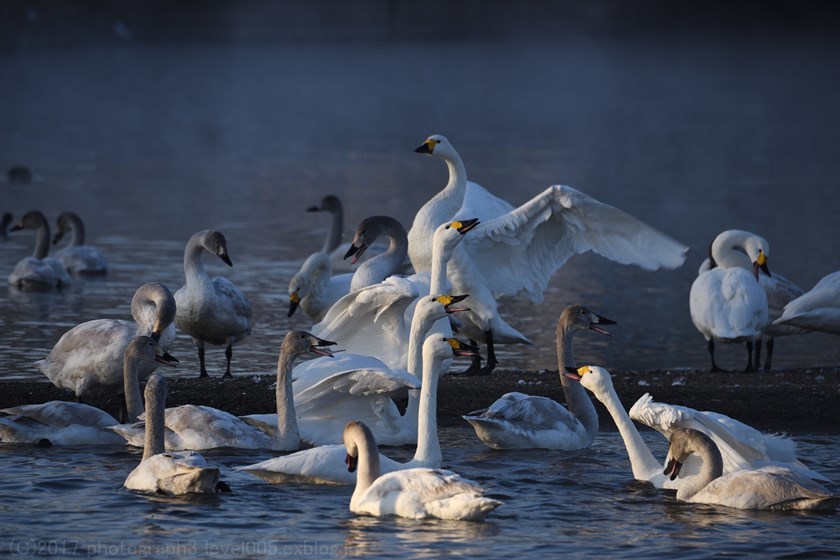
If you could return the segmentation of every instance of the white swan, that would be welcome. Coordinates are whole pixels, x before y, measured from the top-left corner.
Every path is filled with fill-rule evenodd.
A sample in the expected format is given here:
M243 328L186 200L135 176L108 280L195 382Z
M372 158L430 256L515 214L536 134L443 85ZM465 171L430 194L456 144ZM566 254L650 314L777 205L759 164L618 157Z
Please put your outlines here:
M646 269L675 268L683 264L687 247L618 209L600 202L568 186L554 185L516 209L467 179L464 164L448 140L440 135L432 135L415 151L443 159L449 168L449 183L417 212L409 236L409 255L416 272L429 271L432 259L431 242L433 232L439 224L464 217L477 217L483 222L454 253L448 272L455 293L470 293L472 312L465 316L464 335L487 344L487 364L481 373L489 373L497 364L493 348L495 342L527 342L527 338L507 324L499 315L495 297L523 292L535 303L541 302L544 290L551 276L573 255L590 251L623 264L635 264Z
M699 274L692 284L689 301L691 318L695 326L707 340L711 363L711 371L721 371L714 359L715 340L726 342L747 342L748 359L745 371L756 371L753 359L753 342L760 339L768 323L768 307L767 296L758 279L760 268L769 275L766 256L759 236L752 236L739 241L738 247L746 252L746 258L740 259L733 256L739 251L729 242L731 229L718 235L711 245L711 257L717 266ZM759 361L756 355L755 365Z
M763 337L767 339L764 370L769 371L772 366L772 358L776 337L807 333L808 331L789 325L776 325L772 323L782 315L784 307L792 300L802 295L804 290L786 278L774 272L771 276L766 262L759 268L758 279L767 296L768 306L768 324L764 330ZM701 265L698 275L718 266L726 268L739 267L752 270L752 265L746 253L746 244L750 242L761 250L766 258L770 257L769 243L763 238L755 234L741 230L726 230L710 246L710 255ZM759 368L762 339L755 341L755 368ZM717 253L722 262L718 264L711 251L716 241L722 249Z
M175 324L177 328L192 337L197 348L200 365L200 377L208 377L205 365L205 342L216 345L225 345L226 367L224 377L231 377L230 366L233 344L249 335L252 328L252 305L238 287L224 277L218 276L211 280L202 263L201 254L205 250L218 257L229 266L233 266L228 254L226 239L219 231L203 230L193 235L186 245L184 257L185 285L174 294L177 305Z
M108 268L106 260L98 249L94 246L85 244L85 229L81 218L73 212L65 211L60 214L57 220L57 230L52 241L55 246L69 231L71 235L69 245L53 254L59 260L67 271L74 274L87 275L102 275L107 274Z
M818 331L836 334L840 334L840 271L825 276L810 290L786 305L781 316L774 321L774 325L784 326L788 325L812 331Z
M174 496L192 493L216 493L219 488L220 473L218 468L210 467L202 456L193 452L167 453L164 447L164 412L167 389L165 379L158 375L152 375L147 382L145 390L146 402L146 415L144 453L140 464L129 474L124 483L125 487L131 490Z
M447 339L436 335L430 335L423 344L423 382L421 388L417 447L413 459L406 463L396 462L383 455L379 454L380 464L383 472L419 467L439 468L443 459L437 432L437 383L444 361L455 355L471 355L476 349L463 344L452 338ZM326 445L236 468L274 483L293 482L323 484L354 484L355 474L340 466L346 453L343 445Z
M322 320L328 311L335 302L350 291L353 274L349 273L334 275L330 256L323 252L316 252L309 256L298 271L289 282L288 290L290 303L287 316L291 317L299 307L306 313L309 318L317 323Z
M276 404L277 408L276 429L270 434L227 412L207 406L183 405L165 409L166 443L167 450L200 450L224 447L244 449L267 449L290 451L300 449L300 438L293 399L291 373L294 360L299 356L309 352L322 356L332 356L324 347L335 343L320 339L304 331L288 331L281 344L277 366ZM131 445L141 446L146 430L141 422L129 426L123 425L112 428Z
M132 338L138 335L146 335L160 341L161 346L168 348L174 340L175 330L173 323L176 314L175 299L167 287L157 282L150 282L140 286L132 296L131 313L134 320L97 319L80 324L67 331L57 342L46 358L38 361L33 364L58 387L72 391L79 398L110 392L121 393L123 389L123 356Z
M565 308L559 317L556 327L557 357L561 383L566 400L566 407L546 397L532 396L517 392L506 393L486 409L474 411L462 417L472 425L481 441L493 448L502 449L540 448L570 450L588 447L596 437L599 427L597 413L589 397L580 385L563 375L564 368L575 365L573 342L575 333L587 330L610 336L608 332L597 325L615 324L615 322L600 316L581 305L572 305Z
M72 279L58 260L48 256L50 241L50 235L49 226L45 216L40 211L29 211L11 228L12 232L26 229L36 231L36 242L33 256L25 258L18 262L15 268L8 278L8 284L23 290L48 290L60 288L72 283Z
M676 430L686 428L697 430L712 438L722 457L725 472L769 466L786 468L813 479L830 482L826 477L810 469L796 458L796 442L788 437L763 433L737 420L716 412L700 411L687 407L655 402L647 392L632 406L629 412L630 418L658 431L669 440Z
M343 435L347 466L350 471L358 470L355 489L350 502L350 512L375 516L397 516L414 519L437 518L451 520L482 520L491 511L503 503L483 496L483 488L451 471L426 468L414 468L381 474L380 461L375 438L362 422L349 422L346 427Z
M832 495L830 491L818 483L791 470L778 467L766 467L754 470L743 470L724 474L723 463L720 452L711 438L697 430L682 428L672 433L665 472L673 481L681 472L682 464L689 455L696 454L702 459L702 470L694 479L678 488L676 498L681 501L718 505L741 509L758 510L835 510L840 504L840 495Z
M352 292L343 297L332 306L322 321L312 327L313 333L337 342L341 347L352 353L373 356L396 368L410 368L407 361L409 332L417 300L424 296L449 293L449 284L446 277L447 263L455 248L469 231L478 224L478 219L442 223L434 232L433 245L434 256L431 273L416 273L407 277L393 275L383 281ZM442 336L451 336L452 332L446 321L437 326ZM381 436L373 429L378 442L382 443ZM419 366L413 373L419 373Z
M106 428L116 425L118 421L102 410L85 404L62 401L52 401L48 403L17 406L1 410L9 416L0 418L0 443L37 443L47 441L53 445L120 445L124 440ZM139 377L149 375L159 363L174 366L178 361L161 349L155 340L146 336L136 336L125 346L122 364L126 405L130 416L136 419L143 411L143 402L140 394Z
M416 443L418 437L419 391L422 369L422 343L436 321L462 309L454 306L466 296L422 297L415 309L408 342L408 371L390 367L378 359L365 355L342 353L337 358L309 360L295 367L293 388L296 411L302 440L313 445L340 444L342 430L348 421L355 419L365 422L382 445L407 445ZM242 418L270 434L276 423L276 416L271 414L246 415ZM393 399L405 397L406 389L409 396L406 411L401 415ZM448 366L445 362L441 369L447 372Z

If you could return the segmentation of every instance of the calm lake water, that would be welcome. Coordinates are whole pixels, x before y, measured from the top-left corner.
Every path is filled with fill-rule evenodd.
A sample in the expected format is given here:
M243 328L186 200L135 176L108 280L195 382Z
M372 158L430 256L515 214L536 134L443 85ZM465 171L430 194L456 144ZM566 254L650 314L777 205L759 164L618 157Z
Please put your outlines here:
M840 268L836 131L840 121L838 43L826 33L626 33L548 32L536 20L505 34L503 17L480 16L494 26L456 30L459 14L438 36L434 16L407 38L384 34L321 34L303 40L248 40L231 25L229 40L139 40L156 34L102 14L106 38L86 41L67 33L14 48L1 41L0 169L26 163L35 173L31 184L0 183L2 211L42 210L52 222L62 210L74 210L86 220L89 240L109 258L110 272L105 279L81 281L59 293L23 293L0 284L0 379L41 379L31 363L45 356L64 331L81 322L101 317L128 318L132 293L144 281L162 281L174 291L183 284L182 254L185 241L196 231L210 227L225 233L234 267L204 255L210 274L223 274L240 286L255 304L255 332L234 349L233 371L238 375L274 371L279 341L288 329L310 326L302 313L286 318L288 281L309 253L319 248L329 226L326 216L303 212L328 192L343 198L347 235L365 215L389 214L410 226L415 211L447 182L445 165L412 152L431 133L447 134L464 159L471 179L518 205L553 183L566 183L631 213L692 247L686 265L675 271L646 272L589 255L574 258L554 276L541 305L517 297L503 300L505 319L534 340L534 347L500 347L501 368L555 369L554 323L566 304L581 303L618 322L613 338L581 335L576 340L578 358L614 369L706 368L706 344L688 315L688 290L713 236L727 228L748 229L771 242L770 268L808 289L823 276ZM672 496L630 483L629 466L618 436L607 432L590 450L573 453L494 453L483 448L467 430L447 430L443 437L447 464L483 483L507 503L485 523L426 523L358 518L348 514L348 489L270 486L227 468L259 458L249 454L208 453L223 469L235 493L217 498L178 501L137 496L119 488L140 455L126 451L1 449L5 553L55 552L108 557L141 552L141 547L193 547L181 553L229 557L363 555L369 557L435 556L452 549L472 556L537 555L707 556L719 550L741 555L772 550L782 556L837 555L836 516L757 514L675 504ZM776 341L776 367L807 367L840 364L838 338L813 334ZM836 436L799 436L802 457L838 481ZM34 246L28 231L0 243L0 267L4 278ZM170 352L182 361L176 375L196 375L198 366L192 341L182 334ZM743 367L744 349L721 347L717 360L725 367ZM224 352L208 349L210 375L223 372ZM23 25L48 25L51 19L29 13ZM162 557L178 549L151 550Z

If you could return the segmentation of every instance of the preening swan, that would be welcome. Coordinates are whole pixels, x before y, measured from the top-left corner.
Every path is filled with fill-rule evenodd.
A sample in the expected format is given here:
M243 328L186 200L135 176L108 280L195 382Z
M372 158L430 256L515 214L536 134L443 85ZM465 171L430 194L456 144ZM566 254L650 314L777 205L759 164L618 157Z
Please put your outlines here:
M334 303L349 292L353 274L349 273L338 274L334 276L330 258L325 252L316 252L309 256L298 271L289 282L288 290L290 303L287 317L291 317L299 307L315 322L321 321Z
M270 434L227 412L206 406L183 405L165 410L165 442L167 450L181 450L186 449L199 450L226 447L245 449L269 449L285 451L297 450L300 446L300 438L293 401L291 372L294 360L307 352L322 356L332 356L325 347L335 343L320 339L304 331L288 331L281 344L277 366L276 404L277 408L276 429ZM131 426L117 426L112 428L132 445L140 447L144 432L144 424L138 423Z
M217 256L228 266L233 266L229 256L225 236L218 231L203 230L193 235L186 245L184 256L185 284L174 295L177 304L176 327L193 338L198 351L200 366L200 377L208 377L205 365L205 342L216 345L225 345L226 365L225 377L231 377L230 365L233 344L249 335L252 328L252 307L250 301L232 282L221 276L210 279L202 263L201 255L205 250Z
M191 493L216 493L220 488L219 481L220 473L218 468L211 468L202 456L193 452L173 453L164 451L164 410L167 391L165 379L157 374L150 376L145 388L146 406L146 417L144 451L141 463L129 474L124 483L125 487L132 490L170 495L181 495Z
M782 315L774 321L774 325L783 326L792 326L813 331L820 331L835 334L840 334L840 271L825 276L810 290L786 305Z
M415 467L440 468L442 457L437 431L436 405L437 399L437 383L444 361L455 355L470 355L477 350L452 338L445 338L432 334L423 343L423 380L420 397L417 447L413 459L406 463L400 463L380 454L378 459L383 473ZM325 484L352 484L355 480L355 474L340 466L345 454L344 445L326 445L236 468L251 473L272 483L282 483L291 482Z
M712 439L702 432L692 429L682 428L675 431L671 436L665 473L673 480L680 475L683 463L688 456L695 454L702 458L702 470L695 478L678 488L676 498L681 501L719 505L741 509L762 510L835 510L840 504L840 495L832 495L829 490L812 480L788 469L777 467L766 467L754 470L744 470L723 474L723 462L720 453Z
M85 404L61 401L52 401L42 404L24 405L1 410L9 416L0 418L0 441L7 443L37 443L47 439L52 445L120 445L124 440L106 428L116 425L118 421L102 410ZM178 361L161 349L156 340L146 336L136 336L126 345L122 362L126 404L130 416L136 419L143 411L143 402L141 397L138 376L148 375L157 367L157 363L174 366Z
M482 372L489 373L496 365L494 342L527 342L527 338L504 322L499 315L495 297L523 292L535 303L540 303L549 279L571 256L589 251L623 264L634 264L649 270L680 267L685 259L686 247L617 208L602 203L568 186L553 185L517 209L468 180L463 162L448 140L440 135L432 135L416 150L444 160L449 169L449 183L417 212L409 236L409 255L416 272L429 271L432 259L431 240L436 227L445 221L477 217L482 223L455 251L449 265L448 275L455 293L470 293L472 311L463 318L465 324L460 333L487 344L487 363Z
M380 516L392 515L414 519L435 518L453 520L481 520L502 502L482 496L484 490L475 483L451 471L426 468L414 468L381 474L379 455L375 439L367 426L359 422L349 422L346 427L343 435L347 467L350 472L358 470L355 489L350 502L350 509L353 513Z
M767 339L764 370L769 371L772 367L772 358L776 337L807 333L807 331L790 325L774 325L773 322L781 316L784 308L790 301L802 295L804 290L786 278L774 272L771 277L766 261L763 266L759 268L758 279L767 296L768 306L768 324L764 330L763 337ZM719 264L711 253L715 240L710 246L710 257L703 262L698 272L700 274L718 266L726 268L737 267L752 269L752 265L746 253L746 243L752 243L762 251L767 259L770 255L769 243L762 237L742 230L727 230L718 242L723 249L718 252L718 257L723 261ZM761 338L755 344L755 368L760 367Z
M570 450L579 449L590 446L598 431L598 417L590 398L579 384L563 375L564 367L574 367L573 339L576 332L587 330L610 336L608 332L597 325L616 324L598 315L581 305L572 305L564 309L557 322L556 331L557 356L561 382L566 400L566 407L546 397L530 396L517 392L507 393L486 409L472 412L464 417L474 428L478 437L486 444L496 449L540 448Z
M18 262L15 268L8 278L8 284L23 290L48 290L60 288L69 284L73 281L59 260L48 256L50 241L49 226L45 216L40 211L29 211L11 228L11 232L27 229L36 231L36 241L33 256L25 258Z
M686 407L655 402L647 392L632 406L629 412L630 418L658 431L669 440L676 430L686 428L697 430L712 438L722 457L725 472L769 466L788 468L812 479L830 482L826 477L810 469L796 458L796 442L789 437L763 433L739 421L719 413L706 411L702 412Z
M347 294L334 304L321 322L313 326L312 331L320 336L334 340L349 352L376 357L394 368L409 368L407 361L409 332L417 303L421 297L450 293L446 273L447 263L453 251L468 232L478 224L478 220L451 221L440 225L434 233L433 246L434 257L431 272L417 273L407 277L393 275L383 281ZM441 336L452 336L452 331L447 320L437 324ZM382 442L380 434L373 428L377 441ZM419 364L415 372L419 372Z
M107 274L108 267L107 262L99 250L95 246L85 244L85 229L81 218L73 212L65 211L60 214L57 220L57 231L52 241L55 246L69 231L71 240L66 247L55 253L55 258L59 260L68 272L81 275L102 275Z
M175 330L173 323L176 313L175 299L167 287L157 282L149 282L142 285L135 291L131 304L131 313L134 320L97 319L80 324L67 331L58 341L46 358L38 361L33 364L58 387L72 391L79 398L110 392L123 393L123 357L132 338L139 335L146 335L160 341L161 347L168 348L174 340ZM140 373L143 379L153 370ZM124 417L123 421L137 420Z
M759 341L768 323L768 303L767 296L758 279L760 269L769 275L767 259L761 237L749 235L744 239L736 229L720 233L713 242L710 250L712 262L718 265L698 275L691 287L689 303L691 317L695 326L707 340L712 372L721 371L714 359L715 340L726 342L747 342L748 359L745 371L754 371L759 361L758 351L753 363L753 341ZM746 258L736 257L740 250L746 252ZM738 239L737 245L730 240L736 235Z

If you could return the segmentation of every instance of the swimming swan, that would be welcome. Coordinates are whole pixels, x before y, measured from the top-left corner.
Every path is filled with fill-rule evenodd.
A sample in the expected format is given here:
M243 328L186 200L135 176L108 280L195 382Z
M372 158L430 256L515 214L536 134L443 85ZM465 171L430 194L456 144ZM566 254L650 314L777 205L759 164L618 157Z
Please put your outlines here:
M300 446L300 438L293 401L291 372L294 360L307 352L322 356L331 356L330 352L324 347L335 343L320 339L304 331L288 331L281 344L277 366L276 404L277 408L276 429L270 434L227 412L207 406L185 405L165 409L166 443L167 450L200 450L224 447L244 449L269 449L285 451L297 450ZM142 422L129 426L115 426L113 430L123 436L130 445L141 446L145 431Z
M25 258L18 262L15 268L8 278L8 284L23 290L47 290L56 289L71 284L72 280L59 260L48 256L50 241L50 235L49 226L45 216L40 211L29 211L11 228L12 232L26 229L36 231L36 242L33 256Z
M218 468L210 468L203 456L192 452L173 453L164 451L164 410L167 391L165 378L155 374L150 377L145 387L146 407L146 415L144 453L141 462L126 478L124 485L127 489L173 496L194 493L216 493L220 488L219 483L220 473Z
M59 260L67 271L74 274L87 275L102 275L107 274L108 268L106 260L98 249L94 246L85 244L85 229L81 218L73 212L66 211L61 213L57 219L57 231L54 236L52 242L54 246L69 232L71 236L69 244L64 248L56 252L54 256Z
M229 256L225 236L218 231L204 230L193 235L186 245L184 257L185 285L174 294L177 305L175 324L177 328L192 337L197 348L200 365L200 377L208 377L205 365L205 342L216 345L225 345L226 367L224 377L231 377L230 365L233 344L249 335L252 328L252 305L238 287L224 277L218 276L211 280L202 263L201 256L205 250L217 256L228 266L233 266Z
M829 490L814 481L788 469L777 467L766 467L754 470L743 470L724 474L723 463L720 453L711 438L697 430L682 428L675 431L671 436L665 473L673 480L680 475L683 463L688 456L695 454L702 458L702 470L693 480L679 487L676 496L679 501L719 505L741 509L758 510L835 510L840 504L840 496L831 494Z
M470 355L477 350L452 338L446 339L437 335L430 335L423 344L423 380L420 397L417 447L413 459L406 463L400 463L380 454L380 465L383 472L419 467L440 468L442 457L437 431L437 384L435 380L439 377L444 360L451 359L452 355ZM270 459L235 469L246 471L272 483L354 484L355 474L340 466L346 453L343 445L325 445Z
M157 282L149 282L140 286L132 296L131 313L134 320L98 319L79 324L68 331L59 339L46 358L38 361L33 364L58 387L72 391L79 398L88 397L111 392L119 394L123 392L123 357L132 338L139 335L146 335L158 340L163 348L168 348L174 340L175 334L174 320L176 312L175 299L167 287ZM124 421L133 421L137 419L126 418L121 410ZM142 379L152 371L143 374Z
M840 271L829 274L821 279L812 289L786 305L782 314L773 324L782 326L789 325L812 331L820 331L835 334L840 334Z
M589 397L580 385L563 375L564 368L575 364L573 349L574 334L587 329L611 337L609 332L597 326L616 323L598 315L581 305L572 305L564 309L557 322L556 331L557 356L561 382L566 400L566 407L546 397L531 396L516 392L507 393L486 409L475 411L463 416L473 427L481 440L489 446L498 449L540 448L570 450L588 447L596 436L599 428L597 413Z
M725 472L769 466L788 468L812 479L830 482L826 477L810 469L796 458L796 442L788 437L763 433L737 420L716 412L700 411L687 407L655 402L647 392L629 410L630 418L658 431L669 440L675 431L682 428L689 428L702 432L711 438L721 454Z
M53 445L120 445L124 440L106 428L119 424L117 420L102 410L85 404L62 401L52 401L48 403L17 406L1 410L9 417L0 418L0 441L7 443L38 443L45 439ZM157 342L146 336L136 336L126 345L122 362L126 405L130 416L136 419L143 411L143 403L140 393L139 376L148 375L157 367L157 363L174 366L178 361L161 349Z
M369 429L361 422L349 422L346 427L343 436L346 453L345 461L350 472L358 470L355 489L350 502L350 512L375 516L396 516L414 519L437 518L451 520L483 520L489 512L503 503L483 496L483 489L473 482L451 471L427 468L413 468L381 474L380 460L375 439Z
M691 286L689 301L691 318L695 326L706 339L711 360L711 372L721 371L714 359L715 340L729 343L746 341L748 357L745 373L754 371L759 361L757 355L754 366L753 357L754 341L759 341L768 323L768 303L767 296L759 281L759 269L769 275L767 256L759 236L751 236L739 241L737 247L730 241L733 230L723 232L716 237L711 246L711 259L718 265L699 274ZM745 258L734 257L741 250L747 254Z
M573 255L591 251L622 264L634 264L648 270L680 267L685 259L686 247L619 209L602 203L568 186L553 185L517 209L467 179L464 164L448 140L440 135L432 135L415 151L443 159L449 169L449 183L417 212L409 236L409 255L416 272L429 271L432 259L431 238L438 225L447 221L475 217L483 222L456 250L450 262L448 274L455 293L469 293L471 297L471 312L464 317L465 324L460 333L487 344L487 364L479 373L489 373L497 364L493 347L495 342L528 342L527 338L500 318L495 297L523 292L534 302L540 303L549 279Z

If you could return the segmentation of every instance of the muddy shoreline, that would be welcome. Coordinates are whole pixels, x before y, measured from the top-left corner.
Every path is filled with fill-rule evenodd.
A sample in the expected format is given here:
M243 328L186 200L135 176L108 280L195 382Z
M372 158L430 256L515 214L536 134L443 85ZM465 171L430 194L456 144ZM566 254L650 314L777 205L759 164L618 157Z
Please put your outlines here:
M766 373L714 373L692 370L612 371L614 386L625 408L629 409L641 395L649 391L657 401L723 413L765 431L796 433L840 433L840 368L807 368ZM515 370L498 370L487 377L465 377L443 376L439 389L439 423L444 426L465 425L461 415L489 405L508 390L546 396L564 403L557 371L528 372ZM274 412L274 391L268 387L274 382L273 376L261 376L240 376L225 380L219 377L204 379L179 377L169 379L168 407L189 403L213 406L237 414ZM73 400L72 396L47 382L27 381L0 381L0 408L59 399ZM118 401L111 399L95 399L90 403L116 415ZM614 430L615 426L602 404L595 402L603 429Z

